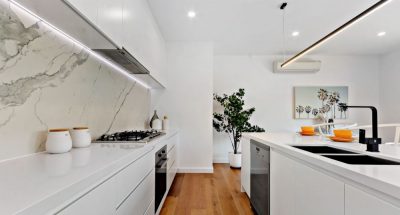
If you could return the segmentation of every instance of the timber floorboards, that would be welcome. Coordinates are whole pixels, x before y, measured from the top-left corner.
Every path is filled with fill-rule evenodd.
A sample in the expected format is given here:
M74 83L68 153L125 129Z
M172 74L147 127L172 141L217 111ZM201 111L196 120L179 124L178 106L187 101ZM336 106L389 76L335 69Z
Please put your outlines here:
M228 164L214 164L214 174L177 174L173 184L168 194L160 214L165 215L219 215L252 215L253 213L250 206L250 201L246 194L241 192L240 185L240 169L231 169Z

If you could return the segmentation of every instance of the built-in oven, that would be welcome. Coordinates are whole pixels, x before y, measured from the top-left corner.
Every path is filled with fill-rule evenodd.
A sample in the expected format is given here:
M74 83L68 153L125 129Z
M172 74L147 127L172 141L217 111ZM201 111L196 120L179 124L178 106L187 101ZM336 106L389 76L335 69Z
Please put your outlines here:
M156 213L165 194L167 189L167 146L165 146L155 153L155 159L155 209L155 213Z

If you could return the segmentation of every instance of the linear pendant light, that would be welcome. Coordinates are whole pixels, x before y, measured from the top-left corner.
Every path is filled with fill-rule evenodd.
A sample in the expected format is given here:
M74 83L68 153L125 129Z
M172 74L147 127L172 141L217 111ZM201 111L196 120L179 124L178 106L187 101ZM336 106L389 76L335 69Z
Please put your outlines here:
M380 0L380 1L376 3L364 11L347 22L336 29L319 40L313 44L284 62L281 66L283 68L309 52L319 46L323 43L340 33L345 30L349 27L367 16L383 6L391 1L392 0Z

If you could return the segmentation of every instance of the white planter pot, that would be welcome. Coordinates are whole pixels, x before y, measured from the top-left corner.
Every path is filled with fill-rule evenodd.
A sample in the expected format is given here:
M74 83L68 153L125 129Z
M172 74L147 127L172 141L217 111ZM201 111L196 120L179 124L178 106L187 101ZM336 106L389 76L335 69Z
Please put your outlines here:
M241 168L241 159L242 155L241 153L235 154L233 152L229 152L229 162L231 167L234 168Z

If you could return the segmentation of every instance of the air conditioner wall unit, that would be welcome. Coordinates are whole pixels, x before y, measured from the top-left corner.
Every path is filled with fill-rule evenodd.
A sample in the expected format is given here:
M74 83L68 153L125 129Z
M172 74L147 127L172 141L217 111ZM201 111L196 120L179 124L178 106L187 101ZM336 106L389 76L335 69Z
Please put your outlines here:
M299 61L293 62L283 68L280 66L282 65L284 61L274 61L273 70L274 73L314 73L318 72L321 68L321 61L318 61L310 60L308 61Z

